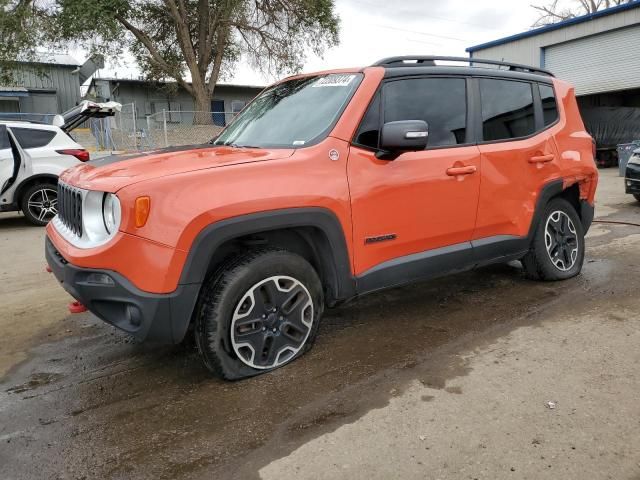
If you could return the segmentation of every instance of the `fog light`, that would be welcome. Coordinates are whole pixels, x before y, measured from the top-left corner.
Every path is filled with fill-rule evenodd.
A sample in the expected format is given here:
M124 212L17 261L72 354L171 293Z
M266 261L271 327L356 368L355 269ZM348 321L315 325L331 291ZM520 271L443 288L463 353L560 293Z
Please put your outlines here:
M86 283L105 285L109 285L112 286L116 284L111 277L105 274L99 273L90 273L86 278Z

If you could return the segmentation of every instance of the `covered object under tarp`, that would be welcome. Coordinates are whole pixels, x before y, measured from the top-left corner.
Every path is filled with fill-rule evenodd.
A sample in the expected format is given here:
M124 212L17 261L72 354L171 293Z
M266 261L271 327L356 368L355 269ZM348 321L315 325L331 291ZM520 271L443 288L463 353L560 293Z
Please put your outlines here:
M587 130L594 138L598 148L614 148L619 144L629 143L640 138L640 108L632 107L582 107L580 110Z

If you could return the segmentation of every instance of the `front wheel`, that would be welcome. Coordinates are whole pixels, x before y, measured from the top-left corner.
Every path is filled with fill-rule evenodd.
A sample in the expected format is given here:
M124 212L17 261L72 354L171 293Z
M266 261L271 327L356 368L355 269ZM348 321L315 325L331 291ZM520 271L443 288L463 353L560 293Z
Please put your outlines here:
M639 202L640 202L640 194L633 194L634 198Z
M198 350L207 368L216 375L229 380L235 380L270 371L289 363L310 349L316 335L324 303L321 283L313 267L301 256L282 250L268 250L246 254L231 261L218 276L213 277L203 285L196 319L195 334Z
M529 278L546 281L564 280L578 275L582 268L585 250L584 231L580 219L573 206L563 198L555 198L546 207L542 218L536 229L530 250L522 260L525 272Z
M57 213L57 190L55 185L48 183L34 184L24 192L21 202L21 209L27 220L31 223L38 226L45 226Z

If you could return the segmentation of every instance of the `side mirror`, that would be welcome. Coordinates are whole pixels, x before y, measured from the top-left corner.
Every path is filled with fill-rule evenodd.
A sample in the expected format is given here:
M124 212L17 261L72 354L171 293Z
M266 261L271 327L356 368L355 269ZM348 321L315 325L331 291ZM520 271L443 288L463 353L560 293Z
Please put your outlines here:
M422 120L405 120L385 123L382 128L380 142L380 148L384 151L383 156L391 154L398 154L403 152L424 150L426 148L428 139L428 124Z

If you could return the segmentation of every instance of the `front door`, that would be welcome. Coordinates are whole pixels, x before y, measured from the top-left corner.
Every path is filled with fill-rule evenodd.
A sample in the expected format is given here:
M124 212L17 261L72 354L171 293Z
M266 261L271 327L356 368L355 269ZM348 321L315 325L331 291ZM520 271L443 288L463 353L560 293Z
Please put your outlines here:
M352 206L354 253L354 270L357 276L360 290L371 290L430 276L430 270L471 262L471 239L475 224L480 184L480 158L477 146L473 145L467 127L467 81L464 77L414 78L387 81L376 96L361 124L349 153L348 175ZM427 150L402 154L393 160L378 159L375 155L382 123L401 120L425 120L429 126L429 139Z

